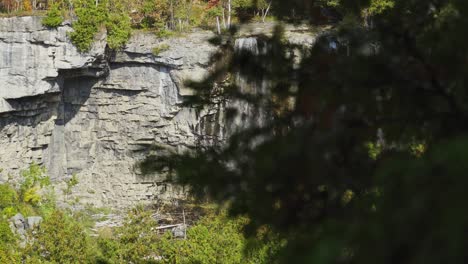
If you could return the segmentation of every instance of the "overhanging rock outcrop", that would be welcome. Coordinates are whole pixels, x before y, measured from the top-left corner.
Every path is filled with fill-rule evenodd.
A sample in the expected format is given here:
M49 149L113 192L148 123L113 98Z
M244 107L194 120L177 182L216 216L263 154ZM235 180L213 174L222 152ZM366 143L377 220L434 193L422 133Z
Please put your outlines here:
M224 139L231 129L223 123L223 103L214 101L211 109L197 110L181 105L185 96L193 95L193 91L184 85L185 80L201 80L209 72L211 55L218 49L207 41L214 36L212 32L198 30L179 38L159 39L152 33L135 33L123 51L111 51L106 47L105 34L98 35L90 52L81 53L70 43L66 33L73 29L66 24L56 29L48 29L41 26L41 17L18 17L14 18L0 18L0 168L4 169L0 176L0 182L7 181L11 174L14 180L19 180L19 172L33 162L46 166L59 196L66 185L66 181L76 174L79 182L72 194L84 204L89 203L98 206L126 207L141 202L184 198L185 193L183 189L167 183L164 174L143 176L134 165L146 157L154 145L178 152L193 148L199 144ZM252 24L240 33L247 38L236 41L236 49L256 49L257 41L249 37L265 33L265 24ZM312 45L317 38L296 29L285 32L289 41L307 46ZM244 121L238 120L234 127L242 127ZM249 107L234 104L241 110Z
M74 174L78 175L79 183L73 190L82 203L123 207L140 202L158 199L167 200L183 196L183 190L166 183L163 175L142 176L135 167L135 163L145 157L154 143L179 151L194 147L200 139L200 128L199 121L203 115L193 109L181 106L183 96L193 94L184 84L185 79L199 79L206 75L211 54L217 49L207 41L213 34L206 31L196 31L184 37L161 40L149 33L135 34L123 51L111 52L107 49L104 36L99 36L89 53L79 53L66 37L71 29L67 24L56 29L47 29L42 26L40 17L0 18L0 168L4 169L1 180L6 182L8 175L16 175L32 162L45 165L59 192L62 184ZM152 50L160 46L165 48L155 56Z

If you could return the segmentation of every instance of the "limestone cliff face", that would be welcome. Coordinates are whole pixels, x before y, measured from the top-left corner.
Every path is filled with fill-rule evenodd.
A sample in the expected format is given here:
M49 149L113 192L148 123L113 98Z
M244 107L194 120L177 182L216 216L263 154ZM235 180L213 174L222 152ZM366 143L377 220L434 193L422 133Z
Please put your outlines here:
M44 28L39 17L0 18L0 168L4 169L2 182L6 180L8 173L15 175L33 161L45 165L58 190L73 173L78 174L79 184L75 188L75 194L84 203L124 207L135 203L160 199L165 200L182 197L184 191L166 183L162 175L143 177L135 168L135 162L144 158L154 143L179 151L195 146L200 139L200 119L213 113L206 112L198 113L193 109L181 107L183 96L192 92L183 85L186 78L198 79L206 74L210 57L216 48L206 41L213 35L209 32L198 31L182 38L159 40L152 34L139 33L134 35L125 50L116 53L108 51L104 41L98 37L91 51L85 54L80 54L67 38L67 32L72 29L66 25L53 30ZM170 48L156 56L152 54L153 48L164 45Z
M213 33L199 30L184 37L161 40L151 33L135 33L123 51L112 52L106 48L105 36L97 36L94 46L87 54L79 53L67 38L67 32L73 29L67 24L55 29L47 29L42 26L40 17L22 17L17 18L0 18L0 168L5 169L0 175L0 182L6 181L11 174L18 180L19 171L33 162L45 165L59 195L68 179L77 174L80 183L74 188L74 195L83 203L89 203L99 206L125 207L141 202L176 199L184 197L184 190L166 183L164 175L143 176L135 167L136 162L146 157L154 144L173 151L181 151L192 148L198 144L221 140L235 128L248 125L245 120L234 120L233 124L223 124L223 105L213 103L213 108L200 111L182 106L183 97L194 93L184 86L184 81L201 79L206 75L211 56L218 49L207 41L213 37ZM253 24L243 29L243 36L234 43L236 51L246 49L254 53L259 53L256 38L249 37L272 31L272 25ZM292 42L303 45L310 45L317 39L311 34L303 34L304 29L288 29L285 36ZM230 102L231 106L256 120L269 118L260 112L255 112L247 105L237 102ZM238 76L240 87L262 93L265 83L255 84L242 81L242 76ZM155 47L162 51L156 55L152 52Z

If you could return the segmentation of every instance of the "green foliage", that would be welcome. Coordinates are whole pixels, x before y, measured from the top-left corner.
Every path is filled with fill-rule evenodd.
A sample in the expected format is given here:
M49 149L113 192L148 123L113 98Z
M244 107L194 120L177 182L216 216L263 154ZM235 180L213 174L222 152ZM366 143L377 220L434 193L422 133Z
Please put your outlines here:
M164 29L159 29L156 33L156 35L160 38L166 38L170 37L174 35L174 32L163 28Z
M55 28L61 25L63 21L63 18L61 12L59 8L59 4L57 3L53 3L47 12L45 17L43 18L42 23L45 26L51 28Z
M41 200L41 195L38 193L39 189L37 186L35 186L24 191L23 196L23 202L29 203L33 205L37 205Z
M194 226L188 229L187 234L187 240L179 240L173 239L169 233L165 235L158 245L160 251L166 263L250 263L246 260L243 260L243 253L245 242L241 230L245 223L245 219L233 220L222 217L209 216L198 223Z
M0 209L1 209L12 206L13 205L17 203L18 199L18 195L15 189L13 188L8 184L0 184Z
M388 247L383 247L375 243L381 237L391 237L393 250L398 251L398 247L404 244L407 250L406 256L393 256L401 259L400 263L439 263L443 262L458 263L463 263L467 253L463 249L467 241L462 230L468 229L468 213L464 210L467 181L465 175L468 165L464 159L468 145L468 139L463 137L434 144L430 150L416 159L409 154L394 156L379 167L376 176L376 182L381 186L385 187L383 195L375 199L376 205L376 211L372 214L370 219L365 218L365 225L357 225L356 233L362 247L354 252L358 263L371 263L370 258L382 263L391 263L387 258L390 252Z
M9 225L8 221L7 221L4 219L0 219L0 248L5 248L6 245L14 243L16 240L16 238L12 232Z
M28 169L21 171L21 173L23 180L20 186L20 196L23 202L32 204L33 205L38 205L42 200L40 192L41 189L50 185L50 178L46 175L46 171L45 167L32 163Z
M427 145L423 142L414 142L410 145L409 150L410 148L410 153L417 157L421 157L425 153L427 149Z
M18 190L15 190L9 183L1 184L0 187L0 207L3 217L8 218L13 217L16 213L20 213L25 216L32 216L37 215L48 216L55 208L55 195L54 191L50 186L50 179L46 174L45 168L33 163L28 169L21 171L21 175L23 178Z
M278 238L268 237L267 232L255 238L247 239L243 236L243 229L246 225L249 219L243 218L230 219L223 211L219 215L212 212L187 230L187 239L174 239L170 233L166 233L158 244L158 249L163 258L165 263L268 263L272 263L271 259L283 245Z
M18 264L22 263L19 255L18 252L13 251L11 250L7 250L5 249L0 246L0 263Z
M94 41L95 36L102 27L107 28L107 42L110 48L115 49L121 49L130 38L131 30L130 18L124 10L124 7L120 1L114 1L110 2L106 0L99 1L97 6L94 0L75 0L74 2L76 15L78 19L73 24L74 31L69 34L71 40L80 52L87 52L91 47Z
M76 186L79 183L78 178L76 174L72 174L72 176L66 183L66 187L63 191L65 195L70 195L72 192L72 188Z
M341 4L342 0L319 0L318 3L324 6L333 7L339 7Z
M154 47L152 51L153 55L157 56L161 53L170 49L169 45L165 44L161 44L159 45L155 47Z
M34 236L34 240L33 244L28 245L25 251L25 255L30 258L43 262L60 263L90 263L93 259L91 251L89 239L83 227L78 222L74 221L71 217L60 211L55 211L47 218L46 218Z
M17 240L16 236L12 232L8 222L4 219L0 217L0 263L11 263L13 264L20 263L19 255L17 249L17 243L16 245Z
M94 35L98 32L99 28L106 20L108 12L105 7L106 1L99 1L97 7L94 0L75 0L74 2L76 17L77 15L78 20L73 23L73 27L74 31L69 34L71 40L78 50L83 52L89 50L94 40Z
M26 217L31 216L37 215L38 214L35 207L33 207L33 205L26 203L22 202L16 205L16 207L18 212L22 214L22 215Z
M394 7L395 6L395 2L392 0L372 0L370 5L369 8L369 12L372 14L380 14Z
M46 174L46 170L44 166L40 166L36 163L32 163L29 167L28 169L21 171L21 176L23 177L23 181L21 184L20 189L21 193L22 193L33 187L40 187L40 188L49 186L50 184L50 179Z
M422 0L343 1L320 1L336 13L332 18L340 21L339 26L321 35L310 49L281 41L284 37L279 27L272 37L264 36L258 38L258 45L266 47L264 53L232 52L232 46L227 44L217 56L218 62L213 73L204 82L192 84L199 94L186 103L202 108L216 96L243 106L233 109L223 126L231 127L233 118L249 125L241 127L223 144L206 147L180 155L148 158L147 169L172 169L178 176L173 178L200 196L207 196L219 202L229 202L231 216L249 216L249 235L266 226L288 242L277 259L283 263L465 263L467 258L466 248L467 212L463 209L466 169L468 123L468 57L466 29L468 24L468 2L459 0L426 1ZM286 21L320 21L316 17L324 16L316 2L297 0L286 1L272 0L272 6L279 19ZM299 63L291 54L303 50ZM259 113L269 117L258 123ZM380 144L370 144L378 134ZM232 38L223 43L234 43L236 39ZM244 82L232 80L233 75Z
M106 22L106 26L108 35L107 38L107 42L110 48L115 50L123 48L129 39L130 38L131 28L130 18L122 12L123 13L113 13L109 14L109 18Z
M142 28L147 29L151 28L160 29L164 28L165 23L169 18L169 1L165 0L144 0L139 7L139 12L142 16L141 21L139 25Z
M115 230L113 238L101 237L98 240L98 244L102 252L102 258L107 259L109 263L152 263L148 258L149 256L153 256L159 238L155 230L157 223L151 216L151 212L145 211L142 207L138 207L130 211L123 226Z
M2 216L7 217L5 218L10 218L18 213L18 211L16 207L12 206L10 206L3 208L3 210L1 212Z
M269 240L265 243L259 239L255 240L246 240L241 232L247 220L244 218L230 219L224 214L216 215L212 212L187 230L187 239L175 239L169 231L163 235L159 235L156 230L157 224L151 216L151 213L140 208L136 208L130 212L123 226L115 229L111 234L102 232L98 240L98 245L101 251L99 259L106 263L228 263L269 263L268 261L277 251L281 245L278 240ZM159 262L154 259L161 256Z
M371 159L376 160L381 153L382 153L383 149L383 148L382 144L378 143L368 142L366 145L366 146L368 150L368 154Z

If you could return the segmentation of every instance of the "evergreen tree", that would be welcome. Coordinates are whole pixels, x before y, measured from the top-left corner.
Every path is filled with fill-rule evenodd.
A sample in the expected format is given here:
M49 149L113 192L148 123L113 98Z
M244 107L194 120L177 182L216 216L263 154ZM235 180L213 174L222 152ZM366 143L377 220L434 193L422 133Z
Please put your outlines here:
M268 114L267 122L246 128L230 137L228 142L181 155L150 157L141 167L149 172L169 166L174 169L179 183L190 185L194 193L222 202L229 201L231 215L246 215L251 219L247 234L254 234L266 226L288 240L278 259L286 263L466 263L468 256L465 248L468 244L468 213L464 208L464 191L468 185L466 174L468 151L467 48L468 2L461 0L375 0L361 1L339 0L329 1L273 0L272 7L279 19L286 21L317 23L338 18L340 22L318 39L312 48L304 49L284 42L280 27L268 41L266 53L235 52L229 45L224 47L222 61L205 83L192 84L200 93L188 103L205 105L214 94L221 94L228 100L242 100ZM247 93L241 90L233 77L239 74L251 83L268 83L267 93ZM295 63L292 50L303 49L300 65ZM222 78L224 82L218 83L216 93L210 87ZM242 115L231 109L227 116Z

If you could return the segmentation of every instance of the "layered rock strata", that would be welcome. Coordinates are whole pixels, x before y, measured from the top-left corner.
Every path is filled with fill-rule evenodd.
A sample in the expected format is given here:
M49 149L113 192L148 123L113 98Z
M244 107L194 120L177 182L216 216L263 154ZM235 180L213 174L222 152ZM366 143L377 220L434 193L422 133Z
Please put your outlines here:
M218 49L207 41L214 36L211 32L198 30L179 38L161 39L150 33L135 33L124 50L116 52L107 49L104 34L99 35L90 51L82 54L70 43L66 33L73 29L66 24L56 29L48 29L41 26L41 17L17 17L13 18L0 18L0 168L4 169L0 176L0 183L11 179L19 181L19 172L33 162L46 166L59 196L67 181L76 173L79 183L73 190L73 196L79 198L82 204L90 203L96 206L127 207L138 203L159 200L168 201L184 197L184 189L169 184L163 174L143 176L134 165L152 151L154 145L177 152L193 148L199 144L223 139L227 134L223 119L223 105L214 103L213 108L200 111L181 105L185 97L194 93L183 84L186 79L199 80L206 75L210 65L210 57ZM310 46L316 38L300 31L288 30L288 40ZM255 38L246 37L235 42L236 49L257 50ZM254 25L243 29L245 35L255 35L263 32L266 25ZM238 119L234 126L241 127L244 121ZM240 109L250 109L243 105L236 105Z
M141 202L158 199L167 200L181 197L184 191L166 183L163 175L142 176L134 164L145 157L154 143L178 151L194 147L200 138L200 120L211 113L198 113L193 109L180 106L184 95L191 95L191 91L183 85L187 78L200 79L206 74L210 57L216 48L206 41L213 35L209 32L198 31L181 38L161 40L149 33L135 34L125 49L119 52L109 52L103 36L97 38L90 52L80 54L66 36L71 29L67 24L54 30L43 28L40 17L0 18L0 168L4 168L1 180L6 181L9 175L17 176L19 171L34 162L45 165L52 180L60 188L73 174L77 174L80 183L74 188L74 195L84 203L122 207ZM166 48L156 56L151 51L160 46Z

